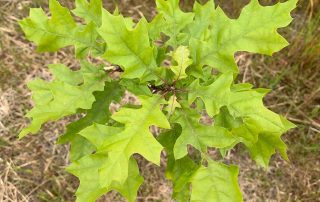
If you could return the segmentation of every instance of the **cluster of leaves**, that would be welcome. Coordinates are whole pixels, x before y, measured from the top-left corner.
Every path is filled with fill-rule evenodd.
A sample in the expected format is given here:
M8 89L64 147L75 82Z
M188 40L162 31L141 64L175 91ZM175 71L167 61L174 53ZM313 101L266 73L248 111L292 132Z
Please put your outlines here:
M75 56L82 62L80 70L74 71L62 64L49 65L54 78L51 82L36 79L28 84L33 94L34 108L26 114L33 122L20 133L21 138L30 133L37 133L45 122L54 121L73 114L83 114L83 117L67 126L66 133L59 138L59 143L71 143L71 165L66 169L79 178L81 182L76 194L78 202L95 201L98 197L111 190L119 191L128 201L134 201L143 179L139 174L139 168L133 155L138 154L156 165L160 164L161 151L165 150L167 160L166 177L173 181L173 198L178 201L243 201L237 180L238 166L222 164L224 154L239 143L244 144L255 161L262 166L267 166L272 155L278 150L286 160L286 146L280 136L294 125L281 116L264 107L262 99L269 90L259 88L255 89L249 83L234 83L238 70L234 57L235 52L242 51L271 55L289 44L276 30L286 26L292 21L290 13L296 6L297 0L291 0L271 6L261 6L257 0L252 0L243 10L238 19L231 19L212 1L202 4L195 2L192 12L185 12L180 9L178 0L156 0L158 13L150 23L143 17L137 22L120 14L117 9L113 14L104 9L101 0L76 0L76 8L71 12L54 0L50 0L49 5L51 16L49 18L41 8L31 8L30 16L20 21L20 25L29 40L35 43L39 52L55 51L67 46L75 46ZM140 105L136 106L125 106L113 115L108 108L112 102L119 102L126 90L137 96ZM111 64L108 68L94 65L88 62L88 57L101 58ZM212 160L208 154L208 148L220 149L221 160ZM200 120L205 111L213 123L207 124ZM153 134L150 130L151 125L159 128L159 134ZM120 71L120 78L111 77L109 72ZM75 22L73 15L80 17L80 22Z

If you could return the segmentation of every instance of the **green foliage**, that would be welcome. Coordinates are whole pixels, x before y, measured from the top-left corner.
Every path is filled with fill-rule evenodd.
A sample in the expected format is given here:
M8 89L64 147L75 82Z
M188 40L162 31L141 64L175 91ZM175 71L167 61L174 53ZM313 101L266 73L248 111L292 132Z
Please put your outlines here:
M65 134L59 137L58 143L71 143L70 159L72 164L66 169L80 179L80 185L76 193L77 201L89 202L112 190L118 191L129 201L135 201L138 190L143 181L134 154L138 154L156 165L160 165L161 152L165 150L167 160L166 177L173 182L173 198L178 201L243 201L237 180L238 168L234 165L226 165L222 163L224 154L239 144L244 144L252 157L259 165L266 167L272 155L278 150L286 160L286 146L281 139L281 135L295 126L283 117L267 109L263 104L263 98L268 90L258 88L254 89L251 84L239 84L235 82L238 70L234 57L235 53L241 51L271 55L288 45L287 41L278 33L277 29L287 26L292 20L290 13L296 6L297 0L293 0L266 7L260 5L257 0L253 0L243 9L239 19L229 19L220 7L216 7L213 0L203 4L196 2L192 12L185 12L180 9L178 0L156 0L158 13L150 23L143 17L137 22L116 12L113 14L103 8L101 0L75 0L76 7L71 13L83 19L80 24L76 22L68 9L62 6L55 0L49 0L50 18L42 9L36 8L30 10L30 16L20 21L20 25L29 40L34 42L40 52L56 51L67 46L75 46L75 56L81 61L81 70L75 71L59 63L49 66L54 79L49 82L39 79L30 82L28 86L32 92L34 107L27 115L33 122L19 133L21 138L29 133L36 134L43 124L49 121L55 121L73 114L83 114L82 118L68 125ZM112 114L110 108L111 103L120 101L126 90L137 96L138 106L122 106L116 113ZM113 64L106 68L87 62L88 57L96 57ZM212 160L207 150L215 148L221 150L221 159ZM117 70L121 78L112 76ZM158 130L150 130L150 126L156 126ZM203 120L206 111L208 122ZM213 69L218 74L212 75Z

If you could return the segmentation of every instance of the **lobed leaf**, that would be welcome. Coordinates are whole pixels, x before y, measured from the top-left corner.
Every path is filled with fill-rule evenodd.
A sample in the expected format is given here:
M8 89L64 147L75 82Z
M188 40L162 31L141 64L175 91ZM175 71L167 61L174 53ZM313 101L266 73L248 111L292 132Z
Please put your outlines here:
M160 155L162 147L150 133L149 128L152 124L164 128L170 128L170 125L160 109L160 104L164 103L160 96L147 97L142 95L139 99L142 103L142 107L138 109L124 108L112 116L113 119L124 124L124 128L122 132L111 131L109 126L94 127L94 130L86 130L80 134L86 137L93 136L96 134L100 134L100 136L104 134L110 134L102 140L97 142L96 144L101 144L98 148L98 152L108 152L108 158L101 169L99 170L100 178L100 183L102 187L109 186L114 181L122 183L127 179L128 175L127 170L130 157L137 152L148 160L158 165L160 162Z
M126 181L121 184L114 182L110 186L106 187L102 186L98 183L100 179L99 170L107 160L109 156L102 154L98 153L86 156L75 162L70 165L67 169L68 171L76 176L80 179L80 185L76 193L77 198L77 202L93 202L105 193L110 191L115 190L122 194L129 202L134 202L135 200L138 189L143 182L143 178L139 174L139 170L136 162L132 157L129 161L128 171L129 175Z
M175 110L177 111L171 121L174 123L179 123L182 129L182 131L174 146L174 153L175 159L179 159L187 155L187 145L191 145L200 151L205 152L207 151L207 147L211 147L222 148L232 145L236 140L228 130L222 127L211 125L213 126L208 126L200 123L200 114L195 111L196 110L185 108Z
M198 66L208 65L216 68L222 72L237 72L237 67L233 57L236 52L245 51L270 55L280 50L288 45L288 43L277 31L277 29L287 26L292 20L290 13L296 6L298 0L290 0L284 3L279 3L273 6L261 6L257 0L252 0L242 11L238 19L229 19L219 6L214 12L211 12L210 20L212 28L207 40L200 40L195 37L190 40L190 48L193 52L194 60Z
M211 116L218 114L221 107L227 105L229 101L230 91L231 84L233 83L233 75L231 74L222 74L221 76L216 79L213 83L207 86L203 86L199 84L200 80L196 80L192 83L190 85L187 89L191 92L188 95L188 100L189 104L192 104L195 100L198 97L202 99L205 104L206 109L207 113Z
M294 124L288 121L281 116L271 111L264 106L262 99L267 91L263 89L258 89L254 90L249 88L245 89L233 90L230 96L230 100L228 108L233 117L238 117L242 118L243 124L232 129L233 133L242 138L242 142L247 146L253 158L261 165L265 167L268 166L271 155L274 154L276 149L279 150L283 157L287 160L286 150L286 146L281 139L280 136L288 130L294 127Z
M78 57L82 57L90 51L101 52L103 48L96 41L98 35L94 28L96 28L94 24L90 23L85 26L81 25L77 25L71 15L69 10L66 8L61 6L57 0L49 0L49 7L51 14L51 18L49 19L43 10L39 8L30 9L30 13L29 17L22 20L19 23L27 38L35 43L39 52L45 52L47 51L51 52L56 51L64 47L73 45L76 49L76 54Z
M175 78L176 80L185 78L187 77L186 70L193 62L189 57L190 53L190 52L187 47L183 46L179 46L176 50L171 53L171 56L177 64L170 67L170 68L173 72L175 74Z
M147 24L147 22L143 17L135 27L136 28L128 27L126 22L123 16L119 15L115 16L111 14L107 11L103 9L102 16L102 26L97 30L108 45L108 48L104 56L107 60L115 64L119 65L124 69L123 78L131 78L129 79L139 78L143 80L157 79L156 75L156 70L157 66L154 53L154 50L149 41L149 38Z
M29 82L28 86L32 91L32 97L35 103L35 105L33 109L27 113L26 117L32 118L31 124L20 132L19 137L21 138L30 133L37 133L44 123L50 121L54 121L66 116L76 113L78 109L90 109L95 100L93 92L98 91L102 91L104 87L104 82L107 80L102 70L86 63L82 63L82 70L73 72L65 66L61 64L53 65L49 65L53 73L56 73L55 78L52 82L46 82L39 79ZM64 76L61 72L67 72Z

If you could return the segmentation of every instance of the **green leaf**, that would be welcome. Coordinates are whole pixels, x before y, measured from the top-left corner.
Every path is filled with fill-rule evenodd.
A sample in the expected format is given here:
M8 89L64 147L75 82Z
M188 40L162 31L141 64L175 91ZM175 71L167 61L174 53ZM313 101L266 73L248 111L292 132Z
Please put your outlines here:
M188 88L189 92L188 99L189 104L192 104L195 100L196 98L200 97L203 101L205 104L206 109L208 114L211 116L218 114L221 107L227 105L230 93L230 89L231 85L233 82L233 75L229 73L229 74L225 73L227 74L223 74L214 81L211 85L205 86L200 85L200 80L195 80L193 83L192 82Z
M32 96L35 105L33 109L27 113L26 117L32 118L31 124L20 132L19 137L21 138L30 133L37 133L43 123L50 121L54 121L66 116L77 113L77 109L90 109L95 99L93 92L103 90L106 78L103 71L101 69L94 67L89 64L83 63L80 71L71 72L66 66L59 64L49 66L53 73L57 73L54 80L49 83L39 79L29 82L28 86L32 91L33 95ZM64 77L61 72L68 72ZM67 76L72 74L74 76Z
M243 200L237 178L239 172L237 166L228 166L221 163L215 162L210 160L207 167L201 166L203 167L199 168L192 178L191 183L192 183L192 187L191 202L219 202L223 201L234 202L240 202Z
M122 15L116 16L112 15L107 11L103 9L102 18L102 26L97 30L108 45L107 50L103 57L110 62L119 65L124 69L124 73L122 75L123 78L131 78L129 79L139 78L143 80L155 79L156 70L157 66L154 54L154 50L150 43L148 34L147 21L143 18L141 19L134 29L129 29L126 25L125 20Z
M270 55L273 53L278 51L288 45L287 41L279 34L277 33L277 29L287 26L292 20L290 13L296 6L298 0L290 0L284 3L279 3L273 6L261 6L257 0L252 0L242 11L239 18L235 20L228 19L227 17L220 8L218 8L213 18L213 23L217 26L221 26L220 29L212 29L212 42L219 47L217 49L223 47L223 51L230 54L239 51L245 51Z
M215 11L215 5L214 0L209 0L208 2L203 5L202 5L196 1L193 7L193 11L195 15L194 17L194 21L186 27L191 38L192 35L192 38L202 40L206 40L206 36L209 32L209 27L211 23L212 16Z
M76 193L77 198L77 202L93 202L105 193L110 191L115 190L122 194L130 202L134 202L137 194L138 189L143 182L143 178L139 174L139 170L136 161L132 158L130 159L129 164L128 170L129 176L123 184L115 183L108 187L103 187L98 184L99 180L101 180L99 174L99 170L107 160L108 156L104 154L96 154L88 155L73 163L67 168L68 172L69 172L78 177L80 181L80 185Z
M108 191L108 187L101 187L98 182L99 180L99 175L98 171L99 169L107 159L107 156L102 154L92 154L94 155L89 155L84 157L79 160L72 163L67 169L67 171L78 177L80 181L80 184L76 193L77 198L77 202L89 202L94 201Z
M128 166L128 160L133 154L138 153L148 160L158 165L160 162L160 155L162 147L156 140L149 131L149 126L154 125L164 128L170 128L170 125L160 109L160 104L165 104L164 100L159 96L154 96L152 97L140 96L139 99L141 101L142 107L138 109L127 108L123 108L118 112L112 116L113 119L125 125L124 131L117 133L115 131L105 138L100 149L100 146L98 152L107 151L109 156L108 160L100 171L101 179L100 184L103 186L107 186L113 182L114 180L122 184L127 177L128 173L124 171ZM99 127L98 133L107 133L111 132L108 126ZM84 133L94 133L91 130L90 132L86 131L80 133L84 136Z
M30 16L20 21L19 23L27 38L32 41L38 46L37 49L40 52L44 52L48 51L51 52L56 51L61 48L72 45L76 46L76 55L79 57L83 56L83 52L92 50L101 51L101 47L96 43L97 33L96 33L94 24L89 24L85 26L78 26L73 19L68 9L60 5L57 0L49 0L49 7L51 14L51 18L49 19L43 10L39 8L30 9Z
M157 9L161 15L162 14L167 24L168 25L163 28L165 28L162 32L169 36L170 38L167 44L171 45L175 48L180 44L179 42L178 35L186 26L192 22L194 15L193 13L186 13L182 11L181 10L179 6L179 0L156 0L157 8Z
M77 0L75 1L76 7L72 12L76 15L84 19L87 23L94 22L97 26L101 26L102 10L102 0L90 0L90 2L89 2L86 0Z
M177 64L170 67L170 69L174 72L176 80L185 78L187 77L186 70L193 62L189 57L190 53L190 52L186 46L179 46L177 49L170 54L173 59Z
M204 125L200 123L200 114L195 111L196 110L185 108L177 109L175 115L171 121L175 123L179 123L181 125L182 131L181 135L177 140L174 147L174 155L177 160L183 157L187 154L187 145L191 145L200 151L206 152L208 147L223 148L233 144L236 140L228 130L224 128L217 126L210 126Z
M108 178L109 176L101 175L101 170L105 169L105 165L109 166L110 159L112 155L107 154L103 147L105 142L107 142L110 137L123 131L123 128L115 127L108 126L99 124L93 124L93 125L82 130L79 134L89 140L91 144L95 146L96 153L86 156L75 162L68 167L68 171L80 178L80 186L77 192L78 201L94 201L98 197L104 193L112 190L116 190L124 196L130 201L134 201L136 197L137 191L143 180L139 173L138 167L135 160L129 157L128 161L128 165L120 168L117 172L127 173L127 175L123 182L116 181ZM103 185L99 183L104 181L109 181L109 183ZM89 171L85 173L84 169ZM127 171L122 169L129 169ZM90 182L94 180L94 183Z
M234 118L229 112L227 107L222 107L220 110L219 114L217 114L214 118L214 123L215 125L223 127L229 129L227 130L232 130L233 128L237 128L243 124L242 119L238 117L239 118Z
M284 133L295 126L292 123L286 120L281 116L267 109L263 104L263 98L267 91L264 89L252 89L248 88L246 89L242 87L241 90L234 90L230 95L228 108L232 116L238 118L242 119L243 124L233 129L232 131L235 135L243 138L242 142L247 146L253 158L261 165L265 167L268 165L271 155L275 153L275 149L278 149L281 153L283 157L287 159L286 154L286 148L280 137Z
M298 0L290 0L284 3L279 3L273 6L261 6L257 0L252 0L242 11L238 19L229 19L219 7L213 13L210 21L212 26L210 39L207 41L201 41L196 39L190 40L190 49L194 51L193 56L197 56L193 60L200 66L209 65L218 69L222 72L235 71L236 67L233 57L236 52L241 51L271 55L288 45L287 41L277 32L277 29L287 26L292 20L290 13L296 6Z
M260 165L266 168L269 164L270 159L272 155L276 153L277 149L285 160L289 160L286 151L287 153L287 147L285 143L281 140L281 134L267 133L268 132L264 133L260 133L258 139L258 141L251 145L247 144L248 149L253 159Z

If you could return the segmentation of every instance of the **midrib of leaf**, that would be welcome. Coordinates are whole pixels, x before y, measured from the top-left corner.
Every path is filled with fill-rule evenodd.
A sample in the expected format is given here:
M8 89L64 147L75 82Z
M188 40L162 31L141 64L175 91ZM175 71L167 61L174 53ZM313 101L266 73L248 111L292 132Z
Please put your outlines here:
M185 55L183 51L182 61L180 65L179 64L180 68L179 73L177 79L175 80L179 80L181 73L184 61L184 55Z

